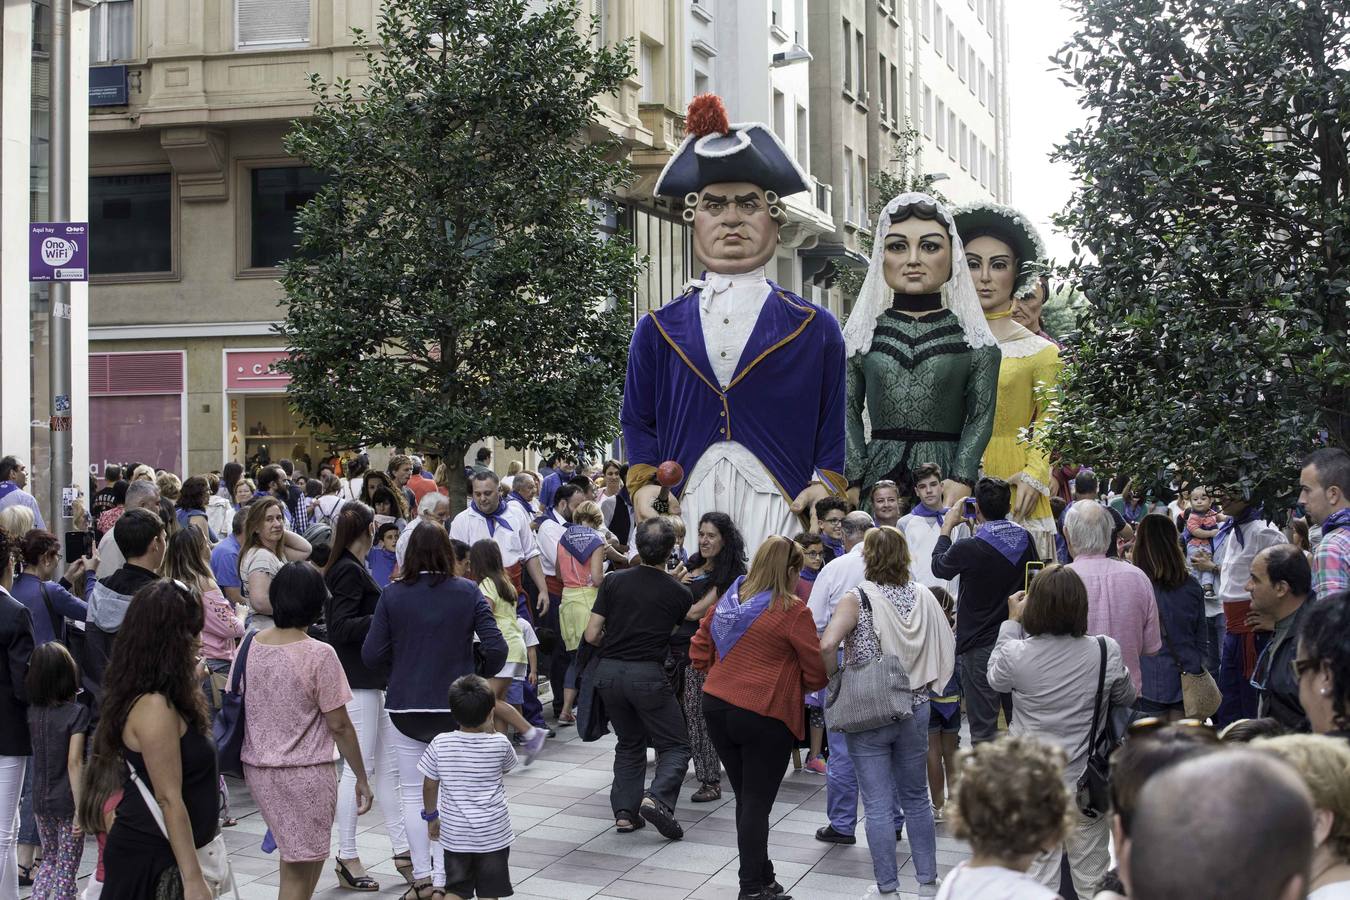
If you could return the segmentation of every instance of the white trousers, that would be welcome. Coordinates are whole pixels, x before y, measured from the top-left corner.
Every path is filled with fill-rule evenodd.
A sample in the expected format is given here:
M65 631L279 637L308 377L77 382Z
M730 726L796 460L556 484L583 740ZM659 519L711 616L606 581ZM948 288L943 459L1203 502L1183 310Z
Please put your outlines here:
M699 519L705 513L716 511L729 515L736 524L743 537L748 558L752 559L759 546L771 535L796 536L801 530L800 522L791 511L790 504L776 488L767 472L746 448L736 442L721 442L709 448L694 467L680 502L686 529L685 547L691 554L697 549Z
M19 805L24 773L29 756L0 756L0 900L18 900L19 893L17 853L16 841L19 827Z
M1038 856L1026 873L1048 888L1057 889L1060 882L1061 857L1067 855L1074 888L1080 897L1090 897L1110 864L1110 831L1109 818L1106 814L1092 819L1075 810L1075 819L1062 848Z
M384 691L376 689L352 689L352 698L346 707L358 739L364 765L384 818L385 826L394 855L408 851L397 760L393 742L396 731L384 707ZM358 817L355 790L355 775L351 767L344 765L338 795L336 814L339 841L338 856L344 860L359 857L356 838Z
M421 817L423 776L417 766L428 745L413 739L394 729L392 742L394 746L402 797L403 813L415 880L431 878L433 886L443 888L446 882L444 859L439 843L433 847L430 841L426 823Z

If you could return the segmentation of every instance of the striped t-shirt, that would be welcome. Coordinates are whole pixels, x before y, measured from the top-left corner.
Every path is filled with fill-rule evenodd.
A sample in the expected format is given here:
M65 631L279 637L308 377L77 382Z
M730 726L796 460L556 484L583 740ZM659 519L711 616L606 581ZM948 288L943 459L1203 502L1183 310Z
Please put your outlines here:
M438 807L440 822L440 843L445 850L466 853L487 853L510 846L513 836L502 775L517 766L517 756L506 736L502 733L453 731L440 734L429 744L419 763L419 769L425 777L439 782Z

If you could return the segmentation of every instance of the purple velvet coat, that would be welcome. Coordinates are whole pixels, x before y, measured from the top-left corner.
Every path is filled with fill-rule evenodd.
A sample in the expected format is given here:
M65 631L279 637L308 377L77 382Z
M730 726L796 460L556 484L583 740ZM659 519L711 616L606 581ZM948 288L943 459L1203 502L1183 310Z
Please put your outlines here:
M700 320L699 291L694 289L642 318L634 331L629 354L621 420L629 464L654 467L671 458L682 466L687 477L705 451L716 441L735 440L749 449L764 466L789 503L820 473L833 491L842 492L846 486L842 475L845 451L845 349L839 325L830 312L770 282L772 293L763 307L728 388L722 392L707 357ZM683 482L673 488L677 495L685 488Z

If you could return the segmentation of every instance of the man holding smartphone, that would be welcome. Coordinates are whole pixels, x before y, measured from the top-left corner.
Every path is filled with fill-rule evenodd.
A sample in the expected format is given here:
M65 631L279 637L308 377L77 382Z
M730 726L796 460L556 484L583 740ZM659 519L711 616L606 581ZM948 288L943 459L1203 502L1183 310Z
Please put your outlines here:
M1026 529L1007 519L1011 504L1011 489L1005 480L985 476L976 485L974 495L976 509L973 522L966 516L966 503L953 506L944 516L940 534L932 553L932 574L938 578L960 578L957 608L956 645L972 743L994 740L997 735L1000 706L1010 723L1012 716L1011 696L992 689L987 682L987 665L1002 622L1007 619L1007 598L1022 589L1027 565L1038 559L1034 542ZM965 521L974 527L974 536L953 542L952 531Z

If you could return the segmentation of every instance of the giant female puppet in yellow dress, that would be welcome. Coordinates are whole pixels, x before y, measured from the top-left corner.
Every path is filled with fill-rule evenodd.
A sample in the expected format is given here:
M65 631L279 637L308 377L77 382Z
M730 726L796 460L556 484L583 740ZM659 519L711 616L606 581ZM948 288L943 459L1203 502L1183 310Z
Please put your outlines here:
M1051 482L1049 454L1029 440L1046 421L1048 403L1058 384L1060 361L1058 347L1012 320L1013 298L1033 291L1045 256L1042 240L1031 222L1019 211L983 201L963 208L956 213L956 226L965 241L966 257L980 302L1002 354L992 435L985 450L982 467L984 474L1008 480L1014 490L1011 517L1033 534L1041 558L1053 559L1056 529L1050 503Z

